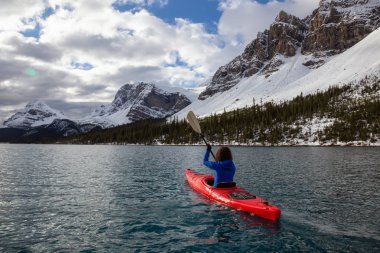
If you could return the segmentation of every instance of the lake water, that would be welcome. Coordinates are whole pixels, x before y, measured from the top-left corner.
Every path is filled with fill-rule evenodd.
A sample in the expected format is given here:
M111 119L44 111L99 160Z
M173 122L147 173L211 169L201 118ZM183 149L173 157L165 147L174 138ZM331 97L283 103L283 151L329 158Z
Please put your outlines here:
M200 165L206 147L135 146L24 145L0 144L0 252L192 252L380 252L380 148L319 148L309 147L279 148L255 148L233 147L232 151L237 169L235 178L239 185L282 208L282 220L277 224L213 203L191 190L185 180L184 169L197 167L202 172L211 172Z

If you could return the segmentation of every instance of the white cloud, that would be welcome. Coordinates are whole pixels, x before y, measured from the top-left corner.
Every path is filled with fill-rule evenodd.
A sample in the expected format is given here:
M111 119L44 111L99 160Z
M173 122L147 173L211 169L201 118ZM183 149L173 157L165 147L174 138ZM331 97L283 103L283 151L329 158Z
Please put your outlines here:
M291 0L280 3L273 1L267 5L261 5L251 1L226 0L221 2L220 7L223 13L218 26L218 34L209 34L202 24L196 24L181 18L176 19L174 24L169 24L142 8L133 11L121 12L113 8L114 0L96 0L86 1L64 0L16 0L0 2L0 74L0 90L3 94L0 98L0 107L6 106L8 113L11 107L36 99L73 102L110 102L118 88L125 83L143 81L161 84L185 87L201 83L212 75L218 67L225 64L242 51L244 46L254 38L257 32L268 27L281 8L299 15L309 12L315 1ZM143 6L155 4L166 5L168 0L119 0L118 3L131 3ZM39 38L25 37L19 32L34 28L38 22L40 29ZM33 77L25 75L26 68L32 68L38 71L38 76ZM51 15L46 18L43 14L50 7ZM86 65L91 67L85 70L74 67ZM23 92L22 96L17 95L21 88ZM5 116L0 111L0 118Z
M30 29L34 27L36 23L36 16L41 15L46 7L44 1L45 0L14 0L10 1L0 1L0 31L9 31Z
M135 4L141 6L149 6L155 4L157 4L162 7L166 5L167 5L169 0L118 0L117 3L128 4Z

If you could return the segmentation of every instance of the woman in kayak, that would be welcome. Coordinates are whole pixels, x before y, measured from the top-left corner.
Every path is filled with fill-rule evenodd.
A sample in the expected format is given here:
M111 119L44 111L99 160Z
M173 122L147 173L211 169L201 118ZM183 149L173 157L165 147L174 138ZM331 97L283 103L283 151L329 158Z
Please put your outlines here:
M215 171L214 182L214 187L217 187L218 183L224 183L233 182L233 178L236 170L235 166L232 160L233 160L231 150L227 147L223 147L219 148L215 156L215 162L209 161L209 156L211 152L211 147L208 143L207 145L207 149L204 158L204 162L203 160L204 165Z

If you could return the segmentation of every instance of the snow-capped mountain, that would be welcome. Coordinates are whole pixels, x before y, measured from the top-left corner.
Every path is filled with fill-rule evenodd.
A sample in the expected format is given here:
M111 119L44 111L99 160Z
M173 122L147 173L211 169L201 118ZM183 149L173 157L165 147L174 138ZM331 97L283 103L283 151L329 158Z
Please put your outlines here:
M121 87L116 94L114 99L110 105L102 105L94 110L91 114L81 119L74 120L67 117L61 112L51 108L43 102L38 100L31 103L27 104L25 108L12 116L4 122L4 126L10 128L28 129L41 126L46 126L55 127L61 129L65 128L69 125L76 124L75 128L81 129L78 132L86 132L92 129L96 125L103 127L110 127L129 123L148 118L165 118L179 111L191 103L191 100L184 95L173 88L172 92L161 89L152 84L145 83L127 84ZM196 94L192 92L187 92L194 99Z
M81 124L71 120L62 113L52 108L42 101L38 100L27 104L24 109L16 113L4 122L4 126L0 130L0 141L18 140L22 139L35 140L39 139L40 140L50 137L62 136L66 136L88 132L99 128L99 126L92 124Z
M42 140L47 138L61 136L67 136L89 132L95 129L106 128L129 123L144 119L153 118L165 118L179 111L191 103L190 99L177 90L181 88L173 88L167 87L166 91L157 87L153 84L141 83L136 84L127 84L120 88L111 104L107 105L103 105L93 111L90 115L78 120L70 119L60 112L50 107L41 101L37 101L27 104L24 109L16 113L4 122L4 126L0 130L0 141L38 140ZM187 92L193 100L196 98L193 92Z
M4 125L11 128L11 127L16 128L26 129L43 125L47 125L51 123L57 119L68 119L63 113L51 108L42 101L38 100L27 104L24 109L18 112L5 121L4 120Z
M96 109L87 117L79 121L82 123L87 123L96 124L105 127L110 127L129 123L150 118L165 118L179 111L191 103L190 99L181 93L179 92L169 92L159 88L153 84L145 83L140 83L136 84L126 84L120 88L111 104L107 105L103 105Z
M262 102L288 100L302 93L307 94L326 89L330 86L343 84L362 79L367 75L380 75L380 33L379 29L380 21L380 0L353 0L349 1L337 0L322 0L318 8L308 17L303 20L281 11L269 29L261 33L247 46L242 55L238 56L229 63L219 68L212 78L207 87L193 103L175 116L183 119L189 110L193 110L197 114L202 116L242 107Z
M289 57L295 55L298 48L300 48L306 32L306 24L295 16L289 15L282 11L277 17L275 21L270 27L270 29L258 34L257 38L250 43L245 49L242 55L238 56L229 63L224 66L220 67L214 75L211 81L205 90L200 94L199 99L204 100L219 92L223 92L228 90L235 86L241 79L249 77L258 73L268 75L272 72L277 71L278 67L283 64L280 56L285 56Z

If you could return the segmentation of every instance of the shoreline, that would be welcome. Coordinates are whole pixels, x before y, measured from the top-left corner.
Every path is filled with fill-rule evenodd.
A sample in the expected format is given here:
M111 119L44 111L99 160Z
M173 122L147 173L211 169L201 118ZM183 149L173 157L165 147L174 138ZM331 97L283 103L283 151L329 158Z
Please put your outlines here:
M239 144L213 143L209 144L216 147L220 146L241 147L254 147L271 148L275 147L279 148L284 147L309 147L313 148L318 147L349 147L356 148L365 147L378 148L380 147L380 143L368 144L361 143L359 144L350 144L352 143L345 144L341 143L341 144L300 144L281 144L273 145L251 144ZM90 146L94 145L98 145L107 146L105 145L114 146L150 146L154 147L165 146L174 146L172 147L179 146L188 147L205 146L205 144L147 144L143 144L121 143L65 143L18 143L0 142L0 144L21 145L86 145Z

